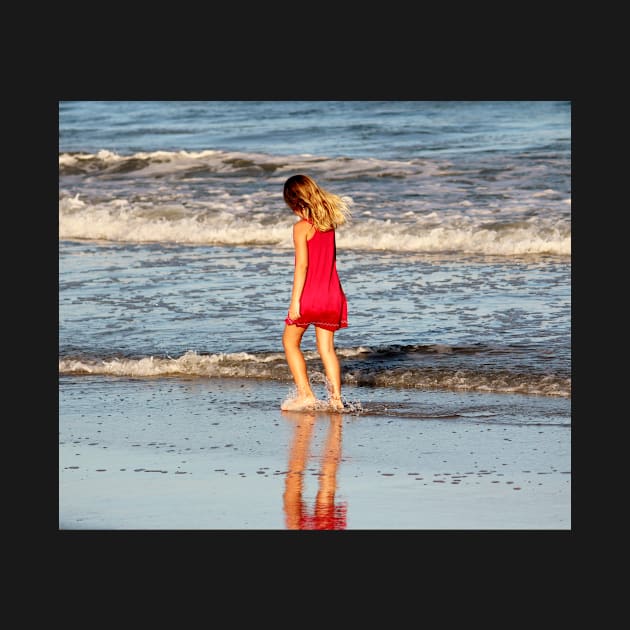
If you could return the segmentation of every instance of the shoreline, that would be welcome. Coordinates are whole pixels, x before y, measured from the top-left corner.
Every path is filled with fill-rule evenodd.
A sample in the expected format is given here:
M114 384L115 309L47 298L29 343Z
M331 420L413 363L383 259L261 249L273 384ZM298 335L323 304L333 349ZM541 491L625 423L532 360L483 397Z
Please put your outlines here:
M344 398L364 410L350 414L281 412L280 404L288 392L287 383L249 379L123 379L95 377L60 378L59 433L59 529L63 531L149 529L285 530L291 528L340 528L349 530L518 529L571 529L571 452L570 401L520 395L394 390L344 386Z

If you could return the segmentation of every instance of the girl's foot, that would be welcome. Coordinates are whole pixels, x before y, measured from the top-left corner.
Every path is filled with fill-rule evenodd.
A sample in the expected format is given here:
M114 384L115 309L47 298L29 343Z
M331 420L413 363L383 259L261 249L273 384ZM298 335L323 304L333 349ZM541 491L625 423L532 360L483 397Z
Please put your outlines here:
M317 403L317 399L313 396L302 396L286 400L281 404L281 410L290 411L295 411L307 409L311 408Z
M332 411L343 411L344 409L343 403L340 397L332 396L330 400L329 406Z

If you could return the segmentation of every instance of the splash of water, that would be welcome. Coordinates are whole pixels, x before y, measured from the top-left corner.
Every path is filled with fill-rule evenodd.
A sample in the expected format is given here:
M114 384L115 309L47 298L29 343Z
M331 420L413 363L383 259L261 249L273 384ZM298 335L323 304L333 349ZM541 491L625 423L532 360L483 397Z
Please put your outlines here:
M317 398L313 401L301 401L296 386L292 387L283 400L281 404L281 409L295 411L325 412L329 413L333 412L347 414L359 414L363 411L363 407L360 401L350 401L345 397L341 395L342 408L339 410L338 402L333 400L331 383L323 373L319 372L315 372L310 377L311 383L321 383L325 385L327 396L326 400Z

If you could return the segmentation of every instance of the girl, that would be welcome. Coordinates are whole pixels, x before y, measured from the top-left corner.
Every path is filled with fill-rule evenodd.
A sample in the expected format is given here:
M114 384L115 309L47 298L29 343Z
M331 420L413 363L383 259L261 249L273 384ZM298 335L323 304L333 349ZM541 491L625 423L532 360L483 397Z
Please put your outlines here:
M315 326L317 348L329 383L330 405L334 410L342 410L340 366L334 347L334 331L347 326L347 303L336 269L336 251L335 228L345 223L350 213L347 205L342 198L319 187L314 180L305 175L294 175L284 183L284 199L289 208L301 219L293 226L293 239L295 250L295 264L292 294L283 337L283 345L287 361L297 389L297 396L281 405L283 410L294 410L307 408L317 402L307 375L306 365L300 346L303 334L311 323Z

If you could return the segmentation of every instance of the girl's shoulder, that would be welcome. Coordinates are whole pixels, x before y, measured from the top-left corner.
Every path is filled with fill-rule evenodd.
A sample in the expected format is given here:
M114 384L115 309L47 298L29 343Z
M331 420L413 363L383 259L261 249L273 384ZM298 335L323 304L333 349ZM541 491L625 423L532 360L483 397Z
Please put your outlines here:
M310 222L304 219L302 219L295 223L293 227L294 233L297 234L306 233L311 230L313 226L312 222Z

